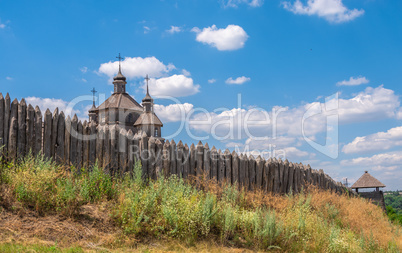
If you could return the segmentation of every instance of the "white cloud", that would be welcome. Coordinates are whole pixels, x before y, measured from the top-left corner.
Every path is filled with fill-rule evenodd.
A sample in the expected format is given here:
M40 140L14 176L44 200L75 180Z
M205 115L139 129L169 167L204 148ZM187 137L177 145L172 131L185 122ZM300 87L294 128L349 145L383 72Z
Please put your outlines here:
M85 66L81 68L80 67L80 71L83 73L86 73L88 70L89 69Z
M87 111L82 112L80 110L69 107L69 102L65 101L61 99L49 98L32 97L28 97L24 100L26 100L27 104L31 104L33 107L38 106L40 109L42 113L42 118L47 109L48 109L53 113L56 108L60 109L59 110L59 114L62 110L64 112L65 116L69 115L72 117L75 113L81 119L85 118L86 120L87 118Z
M149 33L151 29L147 26L143 26L144 31L144 35L145 34Z
M84 78L80 79L82 80L82 82L86 83L88 81Z
M163 122L175 122L184 121L188 113L193 110L193 105L188 103L183 103L185 104L171 104L166 106L157 104L154 105L155 112L162 121Z
M208 82L209 83L211 84L216 82L216 79L209 79Z
M243 139L251 136L256 137L261 137L277 135L292 136L301 138L304 134L314 141L317 133L324 133L327 129L327 115L338 115L340 124L347 124L358 122L376 121L389 118L394 118L399 107L399 99L393 91L380 86L376 88L366 88L366 90L349 99L339 99L337 105L333 99L327 104L317 102L309 103L291 108L287 107L276 106L270 111L266 111L256 108L247 109L241 108L232 108L234 109L221 108L209 113L197 113L193 115L189 123L193 129L211 134L213 130L220 138L234 132L234 136L230 134L227 139ZM317 108L320 113L305 120L303 126L302 121L303 117L310 108ZM328 112L324 109L332 103L335 110Z
M14 79L13 78L8 76L7 75L6 80L10 81Z
M159 79L151 78L149 82L149 89L151 96L165 96L180 97L189 96L198 93L200 88L200 85L194 83L192 78L181 75L172 75L172 76L160 78ZM142 87L145 92L146 89L146 83Z
M228 78L225 82L228 84L233 84L240 85L251 80L251 78L243 76L239 77L235 78L237 79L233 79L232 77Z
M241 26L235 25L229 25L225 28L218 29L215 24L210 27L207 27L202 30L196 27L191 30L197 34L196 39L197 41L214 47L221 51L230 50L236 50L244 47L245 43L248 38L247 34Z
M5 24L0 23L0 29L3 29L7 26Z
M370 168L374 170L394 170L399 167L399 169L402 162L402 151L395 151L397 152L393 152L378 154L374 155L370 157L360 157L348 160L342 160L341 163L342 166L359 166L365 168Z
M160 77L166 74L172 70L176 67L170 63L166 65L162 62L153 56L151 57L142 58L140 57L126 57L121 63L122 71L125 76L130 79L137 78L144 78L147 74L152 77ZM99 68L99 73L105 74L111 78L117 74L118 70L119 62L115 60L114 62L102 63Z
M176 26L171 26L171 28L165 31L171 34L178 33L182 31L182 29L180 27Z
M185 69L182 69L182 74L186 76L191 76L191 73Z
M380 132L366 136L361 137L357 137L350 143L349 143L343 147L342 151L347 154L356 153L361 153L375 151L387 150L396 146L402 146L402 126L390 129L386 132Z
M350 77L349 80L345 80L338 82L337 81L337 86L355 86L363 84L365 84L369 83L369 80L364 77L360 76L358 77Z
M342 0L308 0L305 6L300 0L296 0L296 1L292 3L288 1L284 1L283 4L284 8L296 14L309 15L316 15L323 18L332 23L338 23L347 22L352 20L364 14L364 10L352 9L348 9L342 2Z
M341 123L365 122L366 121L377 121L383 119L389 118L393 118L396 116L396 112L399 108L400 103L399 98L394 92L393 90L387 89L382 85L376 88L367 87L364 92L360 92L354 97L350 99L339 99L339 119Z
M228 7L236 8L241 4L246 4L252 7L259 7L263 5L264 0L223 0L222 3L223 7L227 8Z

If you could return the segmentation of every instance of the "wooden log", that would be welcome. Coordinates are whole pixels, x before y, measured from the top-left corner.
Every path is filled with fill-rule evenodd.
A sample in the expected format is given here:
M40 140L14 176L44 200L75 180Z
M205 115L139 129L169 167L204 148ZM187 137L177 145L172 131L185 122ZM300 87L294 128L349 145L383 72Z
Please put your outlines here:
M300 192L302 187L301 186L301 170L300 165L296 163L295 166L295 174L294 178L295 178L294 182L295 188L295 193L299 193Z
M71 123L71 130L70 134L71 138L70 147L70 161L75 168L77 167L77 131L78 119L77 115L74 115L72 120Z
M177 174L177 151L176 144L174 140L173 139L170 143L170 149L171 147L170 153L171 157L170 162L170 175Z
M287 193L294 193L295 191L294 186L293 182L294 184L294 167L293 163L289 163L288 176L288 182Z
M118 144L119 142L119 166L118 164L119 171L118 175L123 176L127 171L128 173L128 164L127 145L127 141L128 143L127 136L127 132L123 127L119 132L119 139ZM102 146L101 143L100 146Z
M140 138L141 138L140 136L135 134L133 137L133 139L131 151L133 153L135 161L140 161Z
M90 132L89 149L89 162L90 166L95 164L96 160L96 140L97 132L96 123L92 121L92 122L89 123ZM116 148L115 152L117 152L117 133L113 133L116 138ZM117 162L116 160L115 166L117 167ZM116 128L115 131L117 131Z
M231 184L232 184L232 160L230 151L227 148L224 153L225 171L225 175L226 183Z
M34 156L41 155L42 153L42 115L39 107L37 105L35 108L35 121L34 125L35 139L35 143Z
M45 158L51 158L51 154L52 130L52 114L49 109L47 109L44 116L44 133L43 146L44 154Z
M279 184L278 193L283 193L284 174L284 164L281 158L279 158L278 163L279 179Z
M249 190L250 188L250 179L249 164L249 160L247 155L245 154L243 158L244 159L243 163L244 162L245 175L245 179L244 183L245 189Z
M3 146L4 144L4 113L5 115L4 106L4 98L1 92L0 95L0 157L3 157L4 150L5 150Z
M56 149L58 133L58 122L59 112L58 108L56 108L53 113L52 121L52 125L51 142L51 157L55 159L56 159Z
M105 134L104 127L100 125L98 125L96 143L96 160L98 164L99 167L102 168L104 167L103 162L104 158L103 160L104 149L103 151L104 146Z
M255 189L256 179L256 164L255 159L251 154L249 157L248 167L249 169L249 189L253 191Z
M142 167L142 175L144 180L147 179L148 179L148 161L149 157L148 142L148 138L145 132L143 132L141 137L140 144L140 150L141 158L140 156Z
M284 165L283 169L284 167L283 176L283 182L282 180L283 184L282 187L281 192L286 194L288 193L288 189L289 173L289 161L286 159L283 164Z
M55 147L55 157L56 161L60 164L65 162L65 150L64 152L65 144L64 140L65 138L65 117L64 112L62 112L58 115L57 132L58 133L57 135Z
M81 174L81 171L83 163L83 137L82 139L83 133L83 126L81 121L79 121L77 125L77 145L76 154L77 166L76 164L77 173Z
M83 167L88 170L89 166L89 129L88 122L85 120L83 124Z
M211 155L211 178L212 178L217 181L218 181L218 154L216 149L214 145L211 150L210 157Z
M119 157L119 149L118 145L119 145L118 141L119 137L119 129L118 127L114 125L115 126L111 126L110 131L110 146L111 156L110 154L111 160L110 169L111 175L116 175L117 171L118 173L118 169L119 163L118 165Z
M211 179L211 159L210 151L208 143L205 143L204 147L203 160L203 170L205 174L206 179Z
M270 167L269 163L270 164L268 160L267 160L265 161L264 162L263 180L263 185L262 187L265 192L267 192L269 191L270 181Z
M163 157L164 155L163 164L163 174L166 179L170 174L170 163L171 157L170 153L171 151L170 147L170 143L167 139L166 141L163 145Z
M248 170L248 166L246 167L245 159L244 158L244 154L240 154L239 159L239 182L241 187L245 187L246 181L246 170Z
M196 176L196 149L194 144L192 143L190 147L190 174L192 177Z
M264 166L264 161L261 157L260 155L259 155L256 160L256 181L255 179L256 184L256 188L258 189L262 189L263 176Z
M65 121L65 127L64 150L65 164L68 166L70 166L70 162L71 144L71 119L69 115L68 115Z
M9 139L8 152L11 160L15 160L17 157L17 148L18 128L18 101L19 100L15 99L14 100L11 104L10 122L9 133Z
M26 128L27 126L26 135L26 139L27 143L26 148L26 154L34 154L35 144L35 133L34 129L35 123L35 113L34 109L30 103L27 108L27 117Z
M270 192L274 192L275 188L276 166L275 162L273 158L271 158L268 160L269 164L269 180L268 191Z
M201 141L200 140L196 147L196 173L197 179L201 179L203 176L203 153L204 149L203 145Z
M155 169L157 178L163 176L163 168L162 170L163 164L163 144L159 138L156 141L156 164Z
M155 168L156 155L155 152L155 138L151 136L149 139L148 146L149 150L149 154L148 171L149 178L153 179L154 180L156 179Z
M183 177L184 166L183 165L183 152L184 146L181 139L177 145L177 158L176 162L177 168L177 173L178 177Z
M127 133L127 146L128 164L128 173L132 174L134 169L135 162L134 147L134 135L132 130L130 128ZM102 153L103 155L103 150ZM103 156L102 159L103 161Z
M108 125L104 125L103 127L104 135L103 145L102 149L103 153L103 160L102 162L103 170L105 173L110 175L111 173L110 169L111 161L111 151L110 132L110 128ZM89 151L89 146L88 149Z
M183 178L188 178L190 169L190 150L187 144L185 144L183 152Z
M232 184L237 185L239 184L239 157L235 151L233 151L231 155L232 161L231 160L232 168Z
M7 93L5 98L4 101L4 120L3 124L4 138L3 143L5 151L5 153L7 157L8 149L9 138L10 120L10 115L11 111L10 98L9 94ZM1 121L0 124L2 124Z
M17 156L21 158L25 157L26 145L26 120L27 106L24 98L23 98L18 105L18 127L17 148Z
M218 181L222 183L223 182L225 181L225 170L224 155L221 150L220 148L218 151Z

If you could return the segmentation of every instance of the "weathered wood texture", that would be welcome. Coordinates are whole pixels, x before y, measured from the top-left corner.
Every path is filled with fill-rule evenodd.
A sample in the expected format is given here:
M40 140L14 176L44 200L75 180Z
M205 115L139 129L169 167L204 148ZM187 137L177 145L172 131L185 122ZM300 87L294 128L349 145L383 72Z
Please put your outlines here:
M11 161L16 161L30 153L35 156L41 155L74 169L79 174L82 168L90 169L96 162L104 171L113 175L121 175L125 173L132 173L136 161L141 162L144 179L156 179L161 176L167 177L174 174L181 178L197 177L196 181L213 179L221 183L235 184L250 190L261 189L265 191L281 194L298 193L310 185L340 193L346 193L346 188L340 183L336 182L321 170L316 170L307 165L274 158L265 159L260 156L256 157L228 150L222 151L203 143L187 145L180 141L176 144L174 140L170 141L154 137L148 138L145 133L138 135L115 126L97 126L94 122L80 121L76 115L71 118L56 108L52 114L48 108L43 116L38 106L27 105L24 99L19 102L15 98L11 104L9 93L4 97L0 92L0 156L4 159Z

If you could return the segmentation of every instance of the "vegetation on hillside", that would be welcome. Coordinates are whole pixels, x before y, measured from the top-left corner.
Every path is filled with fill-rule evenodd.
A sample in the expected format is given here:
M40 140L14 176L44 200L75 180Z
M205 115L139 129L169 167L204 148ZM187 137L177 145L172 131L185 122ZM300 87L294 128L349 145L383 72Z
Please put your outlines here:
M395 222L399 222L402 226L402 195L399 194L399 190L395 192L391 192L391 194L388 194L384 196L385 202L386 207L388 216L391 220Z
M17 165L4 163L0 169L0 201L1 209L0 221L10 213L16 213L23 216L30 212L35 212L41 217L56 215L72 221L79 219L100 220L92 217L101 211L107 213L111 221L110 226L103 233L111 232L108 239L97 240L96 244L108 249L124 248L128 249L137 247L139 243L151 240L168 241L184 241L186 247L196 246L200 241L209 241L226 247L299 252L399 252L402 248L402 240L401 227L391 223L381 209L366 200L319 190L311 187L302 194L283 196L275 195L259 191L249 192L234 186L196 179L191 183L175 176L166 179L162 177L155 181L143 182L140 163L136 164L133 175L126 175L122 178L113 178L105 173L98 166L78 172L73 168L66 169L42 158L28 157ZM88 242L81 244L79 238L74 242L68 236L56 239L59 246L75 246L88 247ZM7 244L5 236L10 233L2 233L0 247L16 248L18 244ZM88 205L93 209L88 213Z

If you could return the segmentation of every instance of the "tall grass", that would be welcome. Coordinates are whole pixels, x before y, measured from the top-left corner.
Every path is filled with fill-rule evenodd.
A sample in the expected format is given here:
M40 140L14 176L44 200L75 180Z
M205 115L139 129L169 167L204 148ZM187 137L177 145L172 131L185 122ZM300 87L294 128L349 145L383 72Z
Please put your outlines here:
M133 172L121 178L114 178L106 174L96 165L89 170L84 170L79 174L71 173L76 169L60 167L42 157L28 158L17 165L3 164L1 170L1 185L0 204L8 209L28 208L36 211L41 215L56 213L72 217L79 213L82 206L89 203L93 204L108 203L111 217L127 236L132 236L138 239L146 238L178 239L191 245L200 240L213 240L228 246L236 246L264 250L275 249L283 251L297 252L399 252L402 248L401 227L391 223L380 208L363 199L337 195L333 193L312 188L299 195L278 196L260 191L249 192L235 185L218 184L212 181L204 181L195 187L189 182L175 176L167 178L161 177L155 181L144 182L140 163L136 162Z

